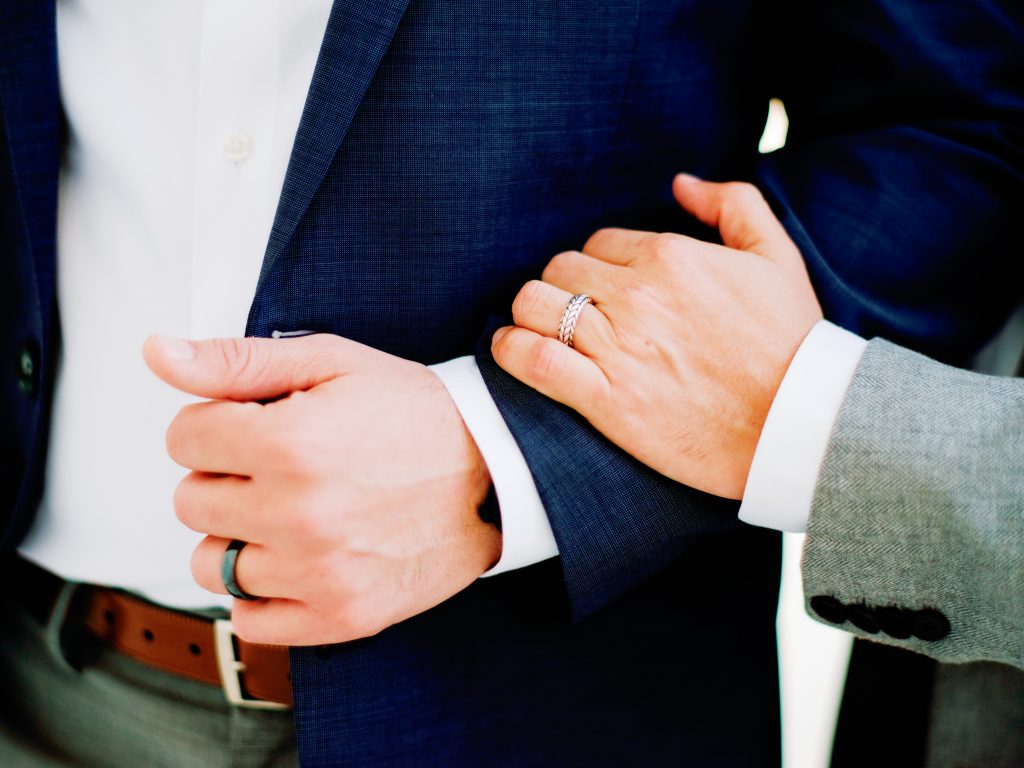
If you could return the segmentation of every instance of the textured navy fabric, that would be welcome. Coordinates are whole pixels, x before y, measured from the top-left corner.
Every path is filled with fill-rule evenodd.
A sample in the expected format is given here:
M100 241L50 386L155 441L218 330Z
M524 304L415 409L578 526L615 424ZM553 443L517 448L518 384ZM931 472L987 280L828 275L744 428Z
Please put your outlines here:
M49 418L48 394L52 381L58 334L54 296L57 185L59 164L61 118L58 87L54 5L46 2L0 2L0 293L0 455L4 458L0 477L0 552L10 548L27 532L41 492ZM33 353L42 391L27 397L19 388L16 375L22 351Z
M489 328L506 316L515 291L561 249L578 248L597 227L612 225L703 234L672 202L668 182L678 169L717 179L757 178L803 250L828 315L860 333L885 335L950 361L963 360L1006 316L1020 268L1012 211L1022 198L1021 10L1016 2L755 2L751 0L474 0L364 0L334 4L247 326L251 336L300 329L336 333L425 364L475 352L489 388L531 466L562 553L558 560L477 583L439 607L360 643L292 652L302 761L313 766L439 766L614 765L775 766L780 761L774 623L778 570L778 536L738 526L734 505L670 482L616 450L577 417L503 375L488 355ZM5 0L0 56L6 144L1 162L4 345L38 344L46 371L57 354L51 314L52 294L52 203L58 151L52 12L42 0ZM40 440L48 397L27 400L14 387L15 357L4 357L3 441L23 459L5 470L0 520L9 546L28 526L41 472L26 459ZM755 152L770 95L785 98L792 122L788 148L764 159Z

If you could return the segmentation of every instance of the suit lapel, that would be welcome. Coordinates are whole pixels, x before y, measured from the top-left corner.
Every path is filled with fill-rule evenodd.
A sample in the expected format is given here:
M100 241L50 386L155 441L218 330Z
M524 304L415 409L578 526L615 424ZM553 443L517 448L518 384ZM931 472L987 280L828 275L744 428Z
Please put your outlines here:
M336 0L333 5L290 159L257 288L258 295L276 261L290 241L315 192L320 185L347 132L380 63L394 36L409 0Z
M37 280L44 306L52 289L56 227L56 197L60 157L60 131L61 117L57 65L55 3L42 0L4 0L0 5L0 102L10 150L15 182L35 266Z

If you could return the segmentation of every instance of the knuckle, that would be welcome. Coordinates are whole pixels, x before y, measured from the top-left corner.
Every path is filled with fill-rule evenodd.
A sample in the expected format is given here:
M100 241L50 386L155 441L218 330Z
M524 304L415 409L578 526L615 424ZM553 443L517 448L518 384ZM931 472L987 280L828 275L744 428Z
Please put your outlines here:
M187 527L191 528L195 525L194 506L192 498L192 492L190 476L186 476L176 487L173 496L173 506L177 519Z
M268 643L272 640L266 635L256 620L256 616L244 602L236 600L231 613L231 620L234 633L244 641L252 643Z
M727 186L722 202L723 213L727 211L734 212L763 202L762 192L755 186L747 182L730 182Z
M313 556L313 559L320 562L310 568L315 577L311 580L316 586L317 596L324 598L333 606L344 607L359 589L357 570L351 557L338 557L337 551Z
M653 236L648 242L648 249L647 262L657 268L667 270L671 273L686 272L691 271L697 260L697 251L692 241L687 238L671 233L664 233ZM634 290L638 291L649 287L646 282L642 283L634 283Z
M217 341L216 348L220 357L220 361L226 371L230 372L228 377L232 386L242 381L256 382L262 380L269 363L268 356L261 352L262 347L245 338L226 338Z
M384 624L377 614L377 609L361 600L353 600L348 603L343 612L341 620L341 631L351 639L362 639L376 635L384 629Z
M340 352L344 351L337 336L325 333L319 333L300 339L294 340L303 344L303 352L307 366L311 371L323 372L324 378L328 377L327 373L336 369L335 362ZM269 363L269 355L268 361L263 364L262 369L268 368ZM360 350L358 354L362 354L365 350ZM350 355L356 353L349 351Z
M580 254L576 251L565 251L554 256L545 268L542 274L542 279L547 280L555 278L560 274L564 274L569 268L571 264Z
M200 587L209 591L213 591L220 585L211 583L211 577L207 563L211 561L207 554L207 547L204 541L194 549L190 561L190 571L193 579Z
M495 361L502 367L508 364L509 360L509 337L515 335L514 327L508 331L491 343L491 354Z
M543 339L538 339L534 344L529 357L529 370L531 378L538 382L547 382L558 377L562 368L563 359L560 353L561 349Z
M677 235L672 233L659 233L649 238L645 241L651 259L657 262L676 258L681 238Z
M332 528L330 524L330 516L322 509L321 505L312 500L301 500L297 499L290 511L289 520L289 527L293 535L307 544L319 542L331 538Z
M291 476L307 476L315 473L317 452L313 445L308 430L294 424L276 429L273 438L266 440L266 449L270 462L277 472Z
M654 300L654 294L651 288L647 283L638 281L632 281L621 286L618 291L618 298L626 304L638 307L646 307L651 305Z
M758 187L748 182L739 181L729 183L727 189L728 194L739 199L757 199L761 198L761 193Z
M225 368L245 369L249 366L252 356L252 349L251 345L238 338L225 338L215 341L215 347Z
M180 465L186 460L187 428L190 406L185 406L171 422L165 434L165 447L170 458Z
M617 231L615 228L607 228L601 228L595 231L586 242L583 247L584 254L593 249L599 249L602 244L614 236Z
M531 280L522 287L514 299L512 307L513 317L517 322L534 314L539 308L542 301L543 285L540 281L535 280Z
M180 433L180 427L177 426L177 421L175 420L169 426L165 434L165 449L170 458L180 464L179 458L181 454L181 447L182 445Z

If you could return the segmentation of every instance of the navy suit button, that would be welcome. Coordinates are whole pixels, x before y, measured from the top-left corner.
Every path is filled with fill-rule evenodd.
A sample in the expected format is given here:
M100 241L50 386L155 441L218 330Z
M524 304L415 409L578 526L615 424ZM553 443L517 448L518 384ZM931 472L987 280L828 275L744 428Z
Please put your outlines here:
M848 617L848 609L841 601L834 597L823 595L819 595L811 598L809 602L811 609L821 618L827 622L835 624L844 624Z
M31 397L37 394L39 386L39 365L37 348L31 344L26 344L19 352L17 366L17 384L20 391L24 394Z
M874 610L874 616L882 632L896 639L908 639L912 633L911 621L904 611L897 607L879 607Z
M848 619L854 626L866 633L871 634L877 634L880 628L873 611L863 604L849 605L849 614Z
M940 611L933 609L923 609L910 614L912 633L915 637L928 642L938 641L946 637L950 631L950 625L948 620Z

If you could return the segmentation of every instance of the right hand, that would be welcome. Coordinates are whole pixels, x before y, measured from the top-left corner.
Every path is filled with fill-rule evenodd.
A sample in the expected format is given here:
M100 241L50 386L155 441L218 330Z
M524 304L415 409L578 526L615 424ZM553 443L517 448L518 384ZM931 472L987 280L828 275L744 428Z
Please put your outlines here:
M172 422L166 440L171 458L192 472L177 486L174 509L182 523L206 536L192 555L193 575L201 587L225 595L221 566L228 543L235 538L250 543L238 557L236 575L241 588L264 599L235 602L231 617L238 635L252 642L287 645L316 645L360 639L429 609L470 585L500 558L503 537L495 527L482 521L477 511L491 484L488 469L445 386L429 368L334 335L320 334L292 340L226 339L191 341L152 337L143 350L151 370L174 388L212 400L186 406Z
M677 481L723 497L741 499L760 433L778 388L800 343L822 315L799 251L755 187L740 183L718 184L680 175L672 186L679 204L703 222L720 230L725 247L678 235L610 229L595 232L580 252L561 253L549 263L540 280L525 284L512 305L516 326L498 329L491 344L495 360L509 373L548 396L577 410L608 438L641 461ZM594 298L578 321L573 349L555 339L561 316L571 296L580 292Z

